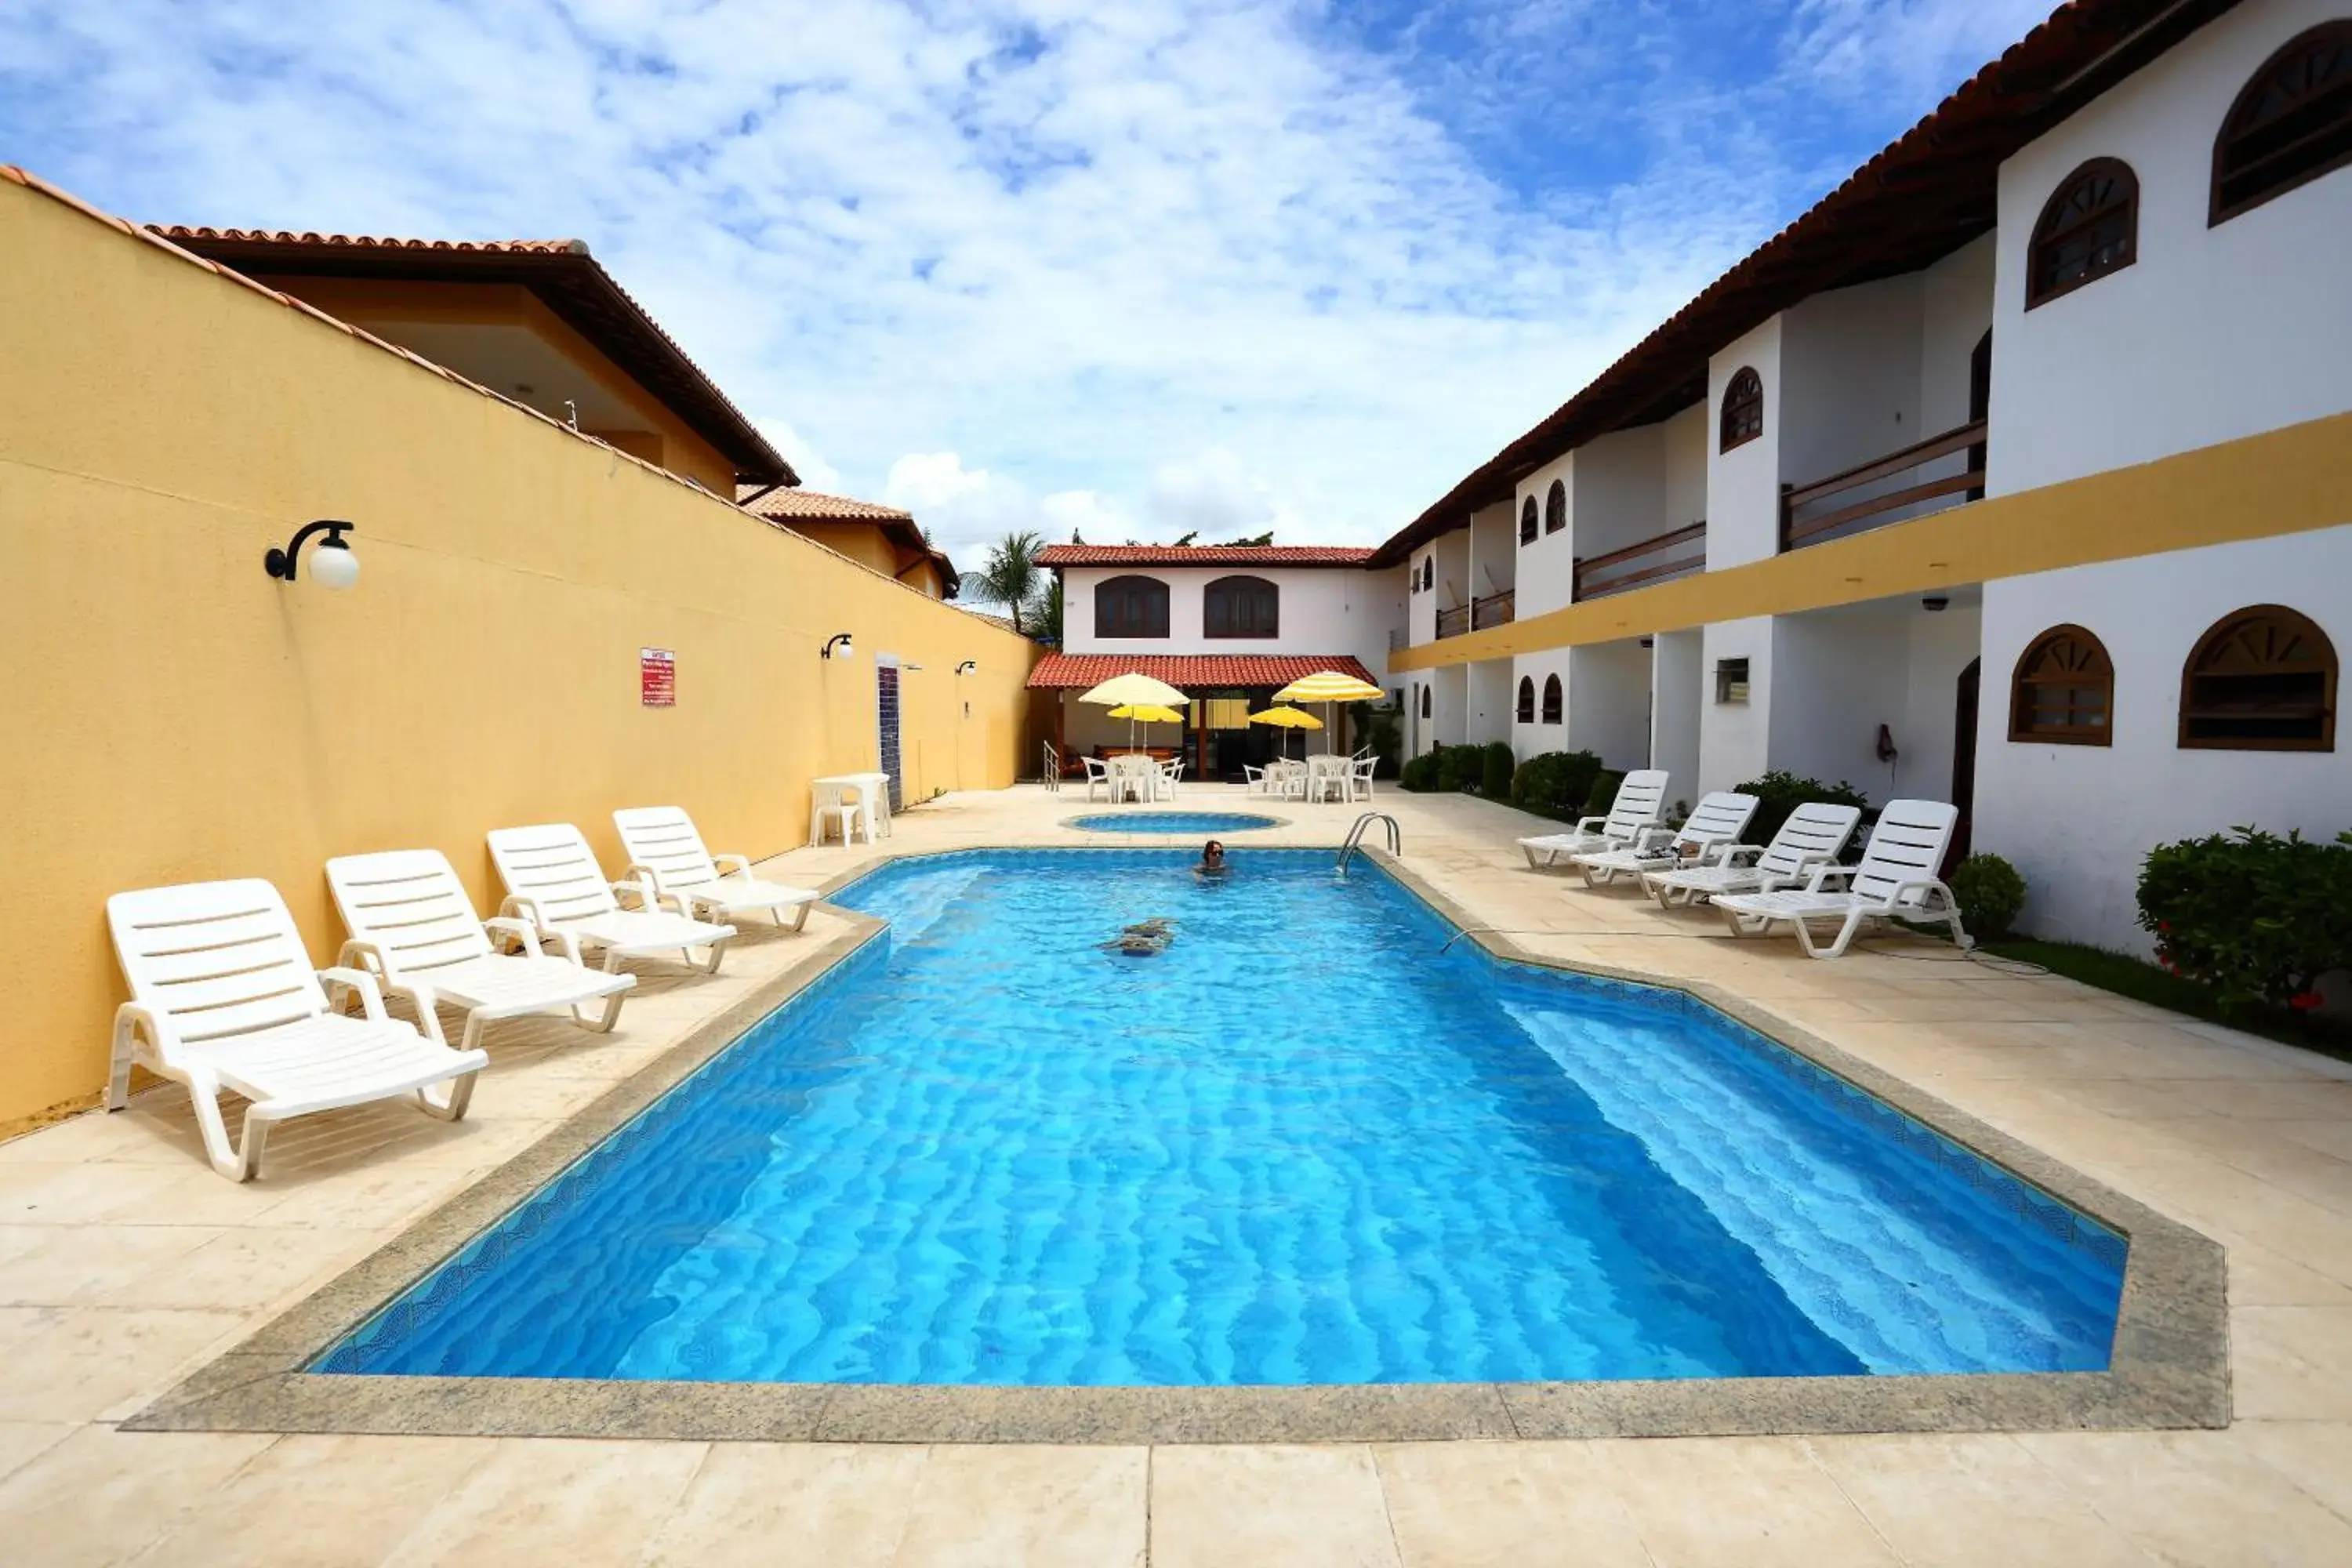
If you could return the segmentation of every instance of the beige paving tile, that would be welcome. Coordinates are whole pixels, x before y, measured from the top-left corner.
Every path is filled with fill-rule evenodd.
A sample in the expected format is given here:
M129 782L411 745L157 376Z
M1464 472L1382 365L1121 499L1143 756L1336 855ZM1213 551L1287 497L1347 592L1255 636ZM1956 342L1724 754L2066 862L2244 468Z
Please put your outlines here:
M2210 1433L2026 1434L2017 1439L2098 1512L2143 1549L2165 1563L2304 1568L2310 1564L2352 1562L2352 1527L2245 1447L2231 1432Z
M1379 1472L1370 1449L1361 1447L1171 1447L1154 1451L1151 1494L1151 1562L1155 1568L1218 1568L1222 1565L1283 1564L1289 1568L1352 1568L1401 1564L1398 1544L1388 1520Z
M802 1563L826 1568L887 1568L897 1557L930 1454L921 1446L717 1444L643 1558L646 1568L764 1568Z
M2231 1429L2231 1436L2250 1453L2340 1517L2352 1521L2352 1424L2301 1422L2242 1422Z
M1652 1562L1618 1490L1605 1444L1453 1442L1381 1447L1375 1455L1391 1524L1405 1568L1601 1568L1620 1563L1644 1568Z
M2229 1271L2229 1299L2233 1306L2304 1305L2352 1308L2352 1289L2277 1251L2248 1240L2229 1239L2225 1241Z
M6 1477L80 1429L72 1423L0 1422L0 1478Z
M2239 1419L2352 1420L2352 1382L2341 1374L2352 1363L2352 1306L2234 1306L2230 1315L2233 1412Z
M1911 1568L1961 1568L1997 1560L2006 1568L2143 1568L2153 1560L2093 1509L2055 1473L2011 1438L1999 1434L1816 1437L1809 1441L1816 1458L1874 1528Z
M218 1226L162 1226L90 1224L71 1226L37 1225L0 1226L0 1306L64 1305L107 1300L124 1287L160 1268L165 1268L230 1232Z
M894 1568L989 1568L1015 1563L1029 1568L1124 1568L1145 1562L1147 1489L1151 1455L1143 1448L1005 1446L940 1446L930 1450Z
M120 1417L123 1405L140 1405L163 1392L186 1370L240 1334L244 1321L237 1314L215 1311L130 1310L85 1306L0 1309L0 1419L78 1422Z
M374 1568L468 1473L491 1457L496 1441L478 1438L290 1436L278 1440L194 1507L152 1546L134 1559L137 1568L197 1568L229 1563L271 1568Z
M1900 1559L1799 1438L1722 1438L1609 1445L1609 1460L1642 1541L1658 1567L1761 1568L1780 1564L1808 1568L1828 1563L1893 1564Z
M446 1493L383 1559L387 1568L447 1563L541 1563L576 1568L635 1563L680 1497L707 1453L706 1444L502 1438L488 1456Z
M189 1512L211 1499L236 1472L268 1447L273 1439L266 1436L215 1434L121 1434L109 1426L87 1425L0 1481L0 1534L11 1568L98 1568L125 1561L177 1526Z

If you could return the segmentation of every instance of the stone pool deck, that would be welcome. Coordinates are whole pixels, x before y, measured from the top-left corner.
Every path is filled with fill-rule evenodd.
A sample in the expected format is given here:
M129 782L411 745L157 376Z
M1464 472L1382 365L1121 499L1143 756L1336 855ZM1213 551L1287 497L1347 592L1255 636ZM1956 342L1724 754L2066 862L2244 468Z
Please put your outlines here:
M391 1107L312 1118L282 1130L262 1180L233 1187L203 1166L182 1092L154 1089L124 1114L81 1117L0 1146L0 1557L12 1563L468 1562L1176 1564L2352 1563L2352 1068L2055 980L2003 975L1923 942L1878 943L1833 964L1808 962L1790 941L1732 942L1711 914L1675 915L1528 869L1510 842L1531 820L1487 802L1383 793L1377 804L1402 823L1406 865L1437 891L1538 954L1719 986L2223 1244L2228 1254L2232 1425L2222 1430L1254 1446L884 1445L118 1431L125 1420L745 997L815 958L849 923L821 912L803 937L755 934L714 978L649 966L612 1037L536 1021L496 1027L472 1117L455 1128ZM1084 798L1032 788L951 797L901 816L887 852L1087 840L1058 826ZM1335 845L1353 812L1286 804L1285 826L1235 842ZM772 875L816 882L871 856L862 847L795 851L768 863ZM1249 809L1239 790L1191 788L1181 807Z

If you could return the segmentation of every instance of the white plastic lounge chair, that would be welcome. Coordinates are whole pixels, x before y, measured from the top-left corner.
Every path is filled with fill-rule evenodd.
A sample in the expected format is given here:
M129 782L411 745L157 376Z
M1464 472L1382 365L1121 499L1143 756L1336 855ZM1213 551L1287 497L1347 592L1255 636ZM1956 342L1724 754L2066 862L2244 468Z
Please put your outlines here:
M614 973L624 957L676 951L692 969L714 973L735 928L699 921L686 914L682 900L667 900L645 879L607 883L582 833L570 823L493 830L488 837L491 854L508 891L499 914L517 915L529 921L542 939L554 941L568 957L579 962L583 944L604 949L603 969ZM625 910L615 895L623 890L635 895L640 908ZM697 963L692 950L708 948L708 962Z
M612 817L630 862L626 875L650 880L657 895L682 897L688 912L724 921L742 912L765 910L778 926L796 931L803 928L808 910L822 896L814 890L752 878L750 858L739 854L713 854L706 848L688 814L676 806L616 809ZM722 873L720 866L730 863L733 869Z
M240 1183L257 1173L268 1131L278 1121L309 1113L409 1095L428 1113L453 1121L462 1117L487 1057L478 1050L453 1051L386 1014L376 981L363 971L337 967L314 972L286 904L268 880L240 879L124 892L109 899L108 915L116 951L132 995L116 1013L106 1106L112 1111L127 1105L129 1074L134 1061L188 1088L209 1162L218 1173ZM217 1097L226 1089L250 1100L236 1143L228 1139ZM337 1011L321 981L359 994L366 1016L354 1019Z
M1670 775L1664 770L1639 770L1626 773L1608 814L1583 817L1574 831L1518 839L1531 868L1542 869L1576 856L1634 847L1651 831L1658 827Z
M1589 888L1608 885L1621 877L1636 878L1648 871L1667 871L1709 864L1736 844L1758 808L1758 796L1717 791L1702 798L1688 818L1668 841L1657 842L1658 834L1630 847L1574 857Z
M1947 925L1956 944L1964 951L1974 943L1962 929L1955 898L1936 877L1957 821L1957 808L1946 803L1903 800L1889 803L1879 815L1858 867L1824 865L1816 868L1804 888L1718 897L1714 901L1736 933L1764 931L1779 922L1791 925L1808 955L1820 960L1840 957L1867 921L1894 919ZM1826 947L1816 941L1809 921L1837 921L1837 933ZM1841 889L1829 885L1839 880L1848 884Z
M1730 845L1710 865L1643 872L1643 887L1664 907L1704 901L1721 895L1764 891L1798 885L1809 878L1814 868L1835 861L1859 822L1859 808L1852 805L1809 802L1794 809L1768 846Z
M350 934L337 963L372 973L386 993L409 999L429 1037L446 1045L436 1009L443 1001L467 1011L461 1047L475 1049L488 1023L518 1016L566 1012L584 1027L600 1034L613 1028L635 976L589 970L572 959L547 956L529 922L506 917L482 921L445 855L425 848L337 858L326 863L329 884ZM493 944L493 935L520 942L525 955L510 955ZM593 1016L582 1009L600 998L604 1004Z

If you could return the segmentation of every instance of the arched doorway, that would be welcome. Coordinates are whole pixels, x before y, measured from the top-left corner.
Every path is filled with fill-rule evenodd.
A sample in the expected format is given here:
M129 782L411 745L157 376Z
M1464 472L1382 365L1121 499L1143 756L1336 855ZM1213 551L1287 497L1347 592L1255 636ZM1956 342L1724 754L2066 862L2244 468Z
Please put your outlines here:
M1939 876L1946 876L1970 853L1981 660L1973 658L1958 676L1956 684L1954 747L1950 800L1958 814L1950 848Z

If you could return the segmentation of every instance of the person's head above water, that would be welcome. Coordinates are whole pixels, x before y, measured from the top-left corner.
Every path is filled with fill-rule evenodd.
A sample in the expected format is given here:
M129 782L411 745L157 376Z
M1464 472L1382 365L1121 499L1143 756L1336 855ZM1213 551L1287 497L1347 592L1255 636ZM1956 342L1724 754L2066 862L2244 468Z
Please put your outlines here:
M1207 841L1202 851L1202 864L1210 866L1218 866L1223 865L1225 852L1222 842L1213 838Z

